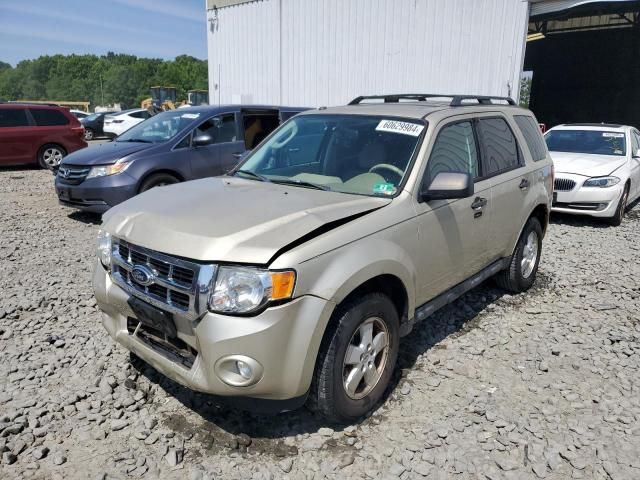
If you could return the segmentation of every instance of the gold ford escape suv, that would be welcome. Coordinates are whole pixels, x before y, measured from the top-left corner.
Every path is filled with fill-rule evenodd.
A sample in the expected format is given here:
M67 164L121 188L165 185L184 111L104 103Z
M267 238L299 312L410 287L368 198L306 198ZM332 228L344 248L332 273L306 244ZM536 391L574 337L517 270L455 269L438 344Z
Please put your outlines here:
M400 338L435 311L493 275L506 290L522 293L534 283L551 204L553 165L534 115L505 98L415 94L356 98L347 106L303 112L279 127L227 175L152 189L107 211L98 240L98 258L92 283L110 336L160 372L191 389L284 411L306 404L333 421L352 421L372 410L382 398L396 364Z

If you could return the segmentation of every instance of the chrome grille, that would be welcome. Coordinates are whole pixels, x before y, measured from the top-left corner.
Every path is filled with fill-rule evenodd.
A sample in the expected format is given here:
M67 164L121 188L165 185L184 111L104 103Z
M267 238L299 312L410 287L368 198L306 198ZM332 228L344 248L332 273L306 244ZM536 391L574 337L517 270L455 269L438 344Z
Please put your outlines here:
M111 268L111 276L114 282L129 293L148 302L162 309L180 314L193 320L199 317L206 309L207 298L211 282L216 272L216 266L196 263L167 255L129 243L121 239L114 238L112 245ZM152 274L150 283L146 285L139 282L133 277L132 272L136 266L145 266Z
M91 167L68 165L64 164L59 167L57 174L57 176L63 183L72 184L78 184L85 180L86 176L90 173Z
M575 187L576 183L575 181L569 179L557 178L556 177L554 184L554 190L557 191L570 191Z

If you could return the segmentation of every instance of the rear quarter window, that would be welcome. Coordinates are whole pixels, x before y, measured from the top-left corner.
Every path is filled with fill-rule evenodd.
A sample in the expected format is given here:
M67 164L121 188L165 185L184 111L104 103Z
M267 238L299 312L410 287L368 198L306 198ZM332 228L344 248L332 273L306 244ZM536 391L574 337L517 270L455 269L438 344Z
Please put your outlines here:
M545 141L538 125L532 117L525 115L515 115L514 119L519 128L522 133L533 160L537 162L543 160L547 157L547 150Z
M29 126L29 122L26 113L26 109L17 109L13 108L9 109L0 109L0 128L4 127L5 128L16 127Z
M69 119L61 112L57 110L41 109L30 109L30 112L34 118L36 125L41 126L60 126L69 124Z

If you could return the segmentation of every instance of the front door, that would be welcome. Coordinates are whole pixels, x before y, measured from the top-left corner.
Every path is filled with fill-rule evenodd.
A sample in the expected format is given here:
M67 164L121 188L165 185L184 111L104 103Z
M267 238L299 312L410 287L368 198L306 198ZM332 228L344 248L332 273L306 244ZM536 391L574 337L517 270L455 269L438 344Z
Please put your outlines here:
M211 136L212 143L206 146L192 146L189 154L193 179L222 175L226 173L235 166L244 150L244 142L239 140L236 115L232 113L224 113L206 120L193 131L193 138L203 135Z
M423 303L481 270L486 258L485 252L492 204L490 181L481 179L481 171L473 120L463 119L442 125L437 133L423 177L422 185L427 187L439 172L456 172L469 173L474 179L474 194L469 198L446 200L435 200L417 203L417 211L419 247L422 251L418 266L418 281L419 303Z

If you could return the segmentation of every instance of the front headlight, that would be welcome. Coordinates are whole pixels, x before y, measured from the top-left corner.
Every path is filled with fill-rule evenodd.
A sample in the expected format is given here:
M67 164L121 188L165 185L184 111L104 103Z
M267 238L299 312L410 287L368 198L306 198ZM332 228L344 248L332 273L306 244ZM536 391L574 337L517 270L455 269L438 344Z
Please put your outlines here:
M620 182L620 178L613 176L608 176L604 177L596 177L590 178L585 181L583 186L588 187L599 187L604 188L614 186Z
M109 165L98 166L92 167L89 173L86 178L87 179L98 177L107 176L118 174L124 172L128 168L131 163L130 161L126 162L116 162L115 164Z
M289 299L293 293L295 282L295 271L282 271L274 272L267 270L245 267L230 267L222 266L218 270L214 288L209 297L208 304L211 311L222 313L243 314L254 312L273 301Z
M97 240L97 255L101 262L103 266L108 268L110 266L111 258L112 244L111 239L111 235L107 232L103 230L99 230Z

